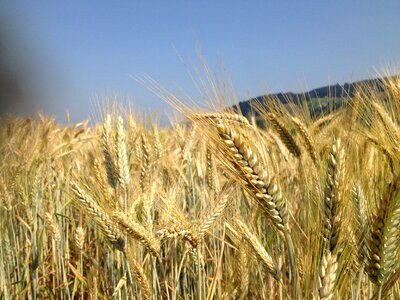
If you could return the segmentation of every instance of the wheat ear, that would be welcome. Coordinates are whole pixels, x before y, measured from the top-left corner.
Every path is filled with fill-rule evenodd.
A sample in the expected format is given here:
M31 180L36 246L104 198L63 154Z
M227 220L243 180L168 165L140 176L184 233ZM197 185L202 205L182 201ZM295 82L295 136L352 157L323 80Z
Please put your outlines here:
M267 119L273 126L277 132L280 138L289 151L295 156L300 158L301 152L301 151L299 147L290 133L283 123L282 123L274 113L268 113L267 115Z
M168 226L157 231L157 236L161 238L162 240L169 239L179 238L189 243L192 247L193 248L197 248L198 243L197 239L193 233L188 229L183 228L178 224L175 224Z
M153 128L154 138L154 151L156 159L158 160L162 157L163 151L163 146L160 140L159 131L157 126Z
M217 126L219 134L230 154L231 162L240 169L240 176L246 180L248 184L246 187L252 194L257 202L270 218L270 219L279 231L283 231L287 229L288 221L288 212L286 200L283 197L279 187L270 176L266 168L262 165L257 156L250 146L246 145L241 134L219 122Z
M142 143L142 163L140 175L140 186L143 193L146 191L149 185L150 177L149 179L150 169L150 158L151 154L150 151L150 146L145 135L143 133L141 137Z
M304 124L301 120L295 117L292 117L292 120L298 130L304 141L306 146L306 148L314 164L318 163L317 162L317 154L315 148L315 144L313 139L310 133Z
M383 285L386 281L388 276L394 271L394 266L397 261L399 233L400 215L400 200L399 183L398 178L396 183L390 186L388 196L382 201L376 217L373 224L371 234L368 245L368 259L369 257L368 265L366 269L368 273L370 280L377 285L379 291L381 291Z
M123 251L125 247L125 242L121 234L116 226L109 216L104 211L90 196L79 187L76 183L72 182L71 185L72 190L80 204L93 218L102 231L108 239L114 246L117 250Z
M354 184L352 191L352 198L355 210L356 224L355 233L358 244L358 255L360 263L363 264L365 259L367 256L367 251L365 242L366 242L365 238L367 226L367 216L365 210L365 203L367 203L365 196L360 184Z
M333 120L338 117L338 113L330 113L329 115L323 116L315 121L312 125L312 129L315 134L319 131L329 123Z
M114 158L114 153L113 148L114 144L112 140L112 135L111 133L112 131L111 116L107 114L105 122L103 126L102 140L103 144L103 153L105 165L108 181L111 187L114 188L116 187L116 173L117 175L116 168Z
M280 281L280 274L279 269L276 264L257 238L242 221L236 218L235 220L235 224L242 236L248 243L257 255L265 265L269 273L278 281Z
M113 214L113 218L117 223L129 236L138 241L142 243L149 252L155 257L159 258L160 244L157 238L143 227L130 218L129 218L124 214L120 212L116 212Z
M202 219L202 221L200 225L200 229L198 235L200 237L204 236L204 235L209 229L215 221L222 213L227 206L229 202L230 199L229 194L231 188L232 180L228 180L224 185L224 186L219 194L218 198L219 198L217 203L210 212L207 213Z
M251 126L247 118L241 115L234 113L194 113L190 115L190 118L194 120L204 120L204 119L218 122L223 121L227 121L229 122L236 123L247 126Z
M46 222L52 237L55 241L60 241L61 239L61 235L58 224L57 223L52 213L46 212L44 218Z
M76 228L75 232L74 241L75 239L75 244L80 251L81 252L82 252L85 240L86 233L84 229L80 226Z
M124 126L123 122L123 118L119 116L117 123L117 132L116 136L117 142L117 159L118 179L120 184L123 191L127 192L127 187L129 183L130 179L130 174L128 158L127 152L126 141ZM126 202L125 207L126 209Z
M341 215L339 210L340 206L340 193L339 189L344 175L344 150L342 146L340 138L334 138L329 154L325 193L323 207L323 235L324 241L329 245L329 249L332 253L334 251L338 241L340 225L340 219Z
M320 299L328 300L332 299L334 287L336 279L338 266L337 259L336 255L333 255L328 249L323 256L322 259L319 274L319 295Z
M298 299L298 293L299 289L298 284L294 248L288 225L289 215L286 199L283 196L279 186L269 174L265 166L259 161L257 156L250 146L245 143L241 134L225 125L220 122L217 127L220 136L229 154L228 158L239 171L239 176L244 179L247 183L245 187L251 194L270 219L272 224L284 235L286 242L289 257L293 291L295 299Z
M144 272L142 267L133 256L133 253L129 253L129 255L126 255L127 260L130 267L131 267L132 271L135 276L138 283L143 293L143 299L148 300L149 300L153 299L152 295L152 291L150 285L150 284Z
M107 182L107 180L103 174L103 173L101 170L99 161L96 159L95 158L93 166L96 179L100 185L100 188L102 192L103 196L106 201L112 201L111 197L110 188Z
M367 251L366 242L367 223L366 221L367 217L366 215L364 206L366 202L364 194L362 189L359 184L354 184L352 190L352 197L356 219L354 231L355 235L355 239L357 242L358 253L357 257L360 264L360 268L358 274L357 286L355 296L355 300L358 300L361 287L361 282L363 277L365 266L365 261L368 255Z
M400 151L399 132L400 134L399 127L394 123L392 118L387 112L383 106L376 102L372 102L372 104L378 114L379 117L386 130L387 135L389 136L391 140L394 144L396 151L398 152Z
M237 264L238 268L238 272L240 276L240 281L239 288L240 298L244 300L247 295L249 287L249 272L249 257L247 251L248 246L243 243L245 242L241 242L239 246L239 251Z
M216 175L214 162L214 158L210 149L207 146L206 153L206 163L207 167L206 172L206 182L211 191L215 192L217 190Z

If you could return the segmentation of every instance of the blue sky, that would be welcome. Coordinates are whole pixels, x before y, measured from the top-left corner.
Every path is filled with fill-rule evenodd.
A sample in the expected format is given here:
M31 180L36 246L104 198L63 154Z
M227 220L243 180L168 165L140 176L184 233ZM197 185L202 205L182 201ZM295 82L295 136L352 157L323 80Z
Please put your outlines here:
M332 83L341 83L374 77L377 71L387 66L398 66L400 59L400 1L199 1L19 1L3 0L0 4L0 25L13 42L7 42L6 58L8 69L23 70L23 64L28 64L31 72L24 72L24 86L31 96L32 103L18 109L19 113L30 113L39 108L63 121L65 109L69 110L74 121L88 118L94 115L94 100L116 95L120 98L129 99L139 111L163 111L167 107L160 99L130 77L147 74L172 91L178 91L176 84L182 87L195 98L199 97L179 57L180 56L190 65L191 61L198 62L195 43L199 42L211 68L215 68L222 59L232 79L237 95L240 100L270 92L302 91Z

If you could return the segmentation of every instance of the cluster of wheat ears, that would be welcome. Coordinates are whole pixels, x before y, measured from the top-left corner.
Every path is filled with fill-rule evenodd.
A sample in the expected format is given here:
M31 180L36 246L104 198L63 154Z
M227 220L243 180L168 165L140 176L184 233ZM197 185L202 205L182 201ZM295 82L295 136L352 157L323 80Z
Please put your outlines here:
M103 123L90 128L87 123L61 126L49 118L3 118L0 127L0 299L344 299L400 299L400 244L400 82L397 77L383 79L384 91L369 86L359 87L354 96L345 97L341 107L316 116L306 104L270 102L253 107L266 127L260 128L254 118L247 119L236 110L203 113L189 108L168 94L171 102L186 115L187 120L161 129L156 122L142 121L125 112L114 110L105 114Z

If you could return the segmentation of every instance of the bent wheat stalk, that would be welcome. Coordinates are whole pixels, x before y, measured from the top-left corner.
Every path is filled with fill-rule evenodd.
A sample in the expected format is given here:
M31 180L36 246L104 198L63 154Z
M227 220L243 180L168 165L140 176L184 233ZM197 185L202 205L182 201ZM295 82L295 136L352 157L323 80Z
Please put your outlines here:
M266 168L259 159L252 147L246 144L242 134L222 123L217 123L217 130L222 141L224 150L229 155L225 156L233 164L237 171L236 175L240 177L246 183L243 187L250 193L269 218L274 227L284 236L287 246L292 280L293 294L295 299L299 298L298 291L299 291L295 258L294 248L288 224L289 214L286 200L283 196L280 187L270 175Z
M71 185L72 190L80 204L93 218L102 231L111 243L117 250L124 251L125 245L125 240L121 237L123 236L107 213L103 209L84 191L79 187L76 183L72 182Z
M245 239L265 265L268 271L277 281L281 281L279 269L277 265L269 254L262 245L258 239L249 229L242 221L236 218L235 221L236 226L239 230L243 238Z
M150 253L155 257L159 258L160 244L158 240L154 237L152 233L148 232L145 228L130 218L129 218L124 214L120 212L116 212L113 214L113 218L120 227L130 236L134 239L141 242Z

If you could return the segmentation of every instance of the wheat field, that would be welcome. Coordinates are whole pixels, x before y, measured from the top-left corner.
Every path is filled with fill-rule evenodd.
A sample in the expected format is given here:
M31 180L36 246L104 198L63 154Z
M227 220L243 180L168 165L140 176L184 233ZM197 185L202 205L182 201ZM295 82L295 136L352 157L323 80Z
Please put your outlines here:
M259 117L246 117L234 109L203 111L187 106L169 94L162 94L174 107L185 115L186 120L164 128L154 121L141 119L123 109L109 109L99 123L91 127L86 123L59 125L51 117L27 118L5 117L0 122L0 299L400 299L400 255L400 78L383 78L384 92L370 86L360 87L353 97L345 97L341 106L316 116L307 105L281 104L270 99L268 105L260 103L253 108ZM265 126L258 126L260 119Z

